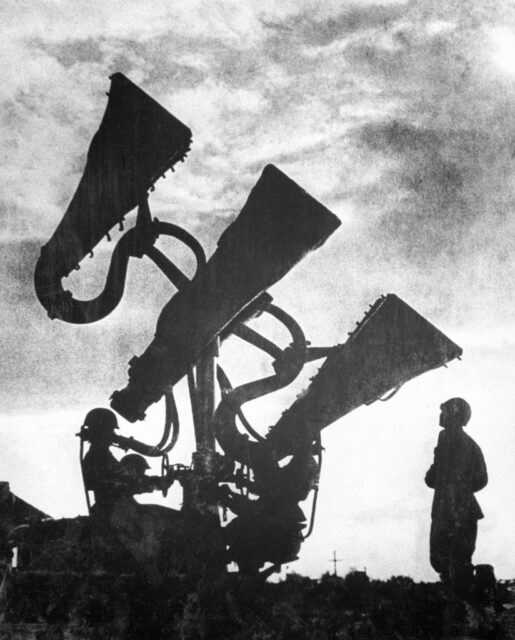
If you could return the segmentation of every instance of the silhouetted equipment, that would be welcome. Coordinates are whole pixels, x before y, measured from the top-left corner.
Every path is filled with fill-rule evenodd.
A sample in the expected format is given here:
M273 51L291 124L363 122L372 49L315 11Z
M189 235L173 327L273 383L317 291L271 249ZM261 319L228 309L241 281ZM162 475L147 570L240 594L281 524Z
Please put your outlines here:
M275 461L296 453L308 442L316 442L322 429L359 406L370 403L392 390L396 391L403 383L424 372L439 366L461 355L462 350L431 324L395 295L389 294L376 301L344 345L321 349L308 348L302 331L295 321L285 312L270 304L266 310L280 320L291 333L292 343L283 351L259 335L240 333L242 337L272 356L275 374L233 389L223 369L218 366L218 378L222 393L222 399L215 413L213 425L217 440L226 455L256 471L267 467ZM291 383L301 371L306 361L314 357L327 357L325 362L309 387L283 415L265 437L249 425L242 410L244 404L277 390ZM252 438L238 430L237 419L243 425Z
M217 440L226 456L252 471L253 481L236 474L235 479L258 499L228 496L226 505L238 516L227 527L229 554L243 572L254 570L268 561L277 564L291 561L297 554L304 536L300 533L305 519L299 505L311 488L315 490L309 535L313 525L316 500L317 479L321 468L321 455L317 464L313 456L320 448L320 433L322 429L358 406L370 403L414 377L461 355L461 349L396 296L391 294L376 301L344 345L331 348L309 348L301 329L292 317L274 305L268 304L265 310L282 323L291 334L292 343L284 351L262 336L240 331L239 336L272 356L275 373L233 389L224 370L218 365L218 378L223 398L216 410L212 424ZM308 360L326 356L326 361L308 389L281 418L265 438L249 424L242 410L244 404L280 389L293 381ZM290 466L297 461L288 488L279 482L279 475ZM293 456L288 464L280 469L278 462L289 455ZM238 419L249 435L242 433L238 427ZM301 491L305 485L309 487L308 492Z
M112 74L108 105L99 129L92 139L83 176L63 218L51 238L42 249L35 273L36 292L40 301L52 317L75 323L93 322L106 315L116 306L122 294L127 260L130 255L138 255L140 239L129 233L120 241L105 290L98 299L90 301L78 301L62 288L61 282L117 223L121 223L125 215L140 204L157 179L186 156L191 144L191 131L121 73Z
M343 345L334 348L307 389L282 416L267 437L269 444L279 458L294 452L299 432L306 428L314 439L322 429L361 405L371 403L415 377L461 356L462 349L395 295L389 294L377 300Z
M132 526L143 512L147 515L138 524L156 532L154 550L129 535L124 549L140 569L156 568L162 577L184 568L204 576L206 567L218 574L229 561L236 560L241 570L256 571L270 562L273 570L296 557L302 542L312 530L322 460L320 430L359 406L370 403L414 377L461 355L461 349L393 294L377 300L343 346L312 348L293 317L272 303L267 290L287 274L307 253L321 246L340 224L339 219L272 164L265 167L237 218L225 230L208 262L201 244L181 226L152 219L147 196L157 178L187 155L191 142L191 131L119 72L111 77L109 100L100 128L92 139L83 176L60 224L42 251L35 270L36 295L51 317L74 323L89 323L103 318L116 307L123 293L129 257L149 256L177 290L160 312L153 340L141 356L130 359L128 384L111 395L111 407L130 422L144 419L147 408L164 396L166 409L165 426L159 442L155 446L115 433L116 417L101 407L90 411L79 434L86 487L95 490L98 505L91 512L93 525L90 549L102 530L108 545L106 557L100 548L98 557L107 562L125 534L124 523ZM136 225L121 237L113 252L103 292L93 300L79 301L60 283L117 223L138 206ZM139 508L129 490L133 479L108 449L111 445L161 460L162 478L149 477L144 490L160 486L164 493L175 478L184 492L181 511ZM308 388L267 434L250 426L241 406L291 384L309 360L327 358ZM233 388L225 370L214 362L219 344L233 334L273 358L271 375ZM168 455L179 438L179 417L172 387L187 375L196 447L190 466L169 463ZM190 277L154 246L159 235L171 235L189 248L196 259L196 272ZM263 311L276 318L290 333L291 343L283 349L246 324ZM79 549L90 532L90 524L70 523L72 547ZM300 504L315 490L308 532L305 536L306 520ZM226 528L220 525L219 506L232 510L235 517ZM215 372L223 399L215 409ZM143 459L133 456L125 459L143 467L147 466ZM102 506L111 506L108 519L101 520ZM250 436L239 432L238 419ZM84 457L85 441L92 443ZM123 532L115 545L113 534ZM216 451L216 441L225 453Z
M111 406L128 420L132 422L143 419L149 405L159 400L167 388L180 380L195 363L202 352L238 314L258 296L288 273L306 253L320 246L341 223L335 216L274 166L267 165L237 219L228 227L219 240L217 250L188 286L178 292L163 309L159 318L154 339L144 353L130 362L129 383L126 388L113 394Z

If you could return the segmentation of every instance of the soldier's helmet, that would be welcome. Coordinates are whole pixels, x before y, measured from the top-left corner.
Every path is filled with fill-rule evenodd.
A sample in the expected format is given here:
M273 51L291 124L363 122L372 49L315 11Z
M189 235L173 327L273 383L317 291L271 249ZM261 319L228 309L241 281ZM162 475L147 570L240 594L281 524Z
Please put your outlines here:
M441 405L441 409L448 411L454 423L461 426L467 425L471 417L471 408L468 402L459 397L455 397L448 400Z
M138 454L129 454L120 459L120 464L127 469L135 472L139 476L144 475L146 470L151 469L146 459L142 456Z
M118 425L116 415L111 410L103 408L94 408L88 412L85 418L83 426L87 427L89 437L92 439L98 439L104 437L108 437L114 434L114 430L119 428Z

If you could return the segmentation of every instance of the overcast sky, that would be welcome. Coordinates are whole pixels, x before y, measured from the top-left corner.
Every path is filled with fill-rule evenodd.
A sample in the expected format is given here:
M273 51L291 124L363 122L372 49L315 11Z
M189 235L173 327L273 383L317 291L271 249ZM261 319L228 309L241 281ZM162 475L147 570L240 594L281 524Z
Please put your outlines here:
M103 115L111 72L123 72L193 130L192 152L172 177L158 182L149 202L154 216L184 225L212 251L221 232L238 213L266 163L275 164L341 218L340 229L271 291L276 303L299 319L313 345L341 343L367 306L383 293L395 292L464 348L463 360L409 383L393 400L357 410L324 432L325 453L316 529L290 570L317 575L328 569L333 549L342 560L340 570L365 566L374 578L406 573L417 579L436 579L428 560L431 491L422 483L438 434L438 405L449 396L464 395L474 408L469 432L484 449L491 483L478 497L486 517L480 524L476 561L493 563L500 577L515 577L515 552L511 549L515 522L515 479L513 294L515 223L511 214L515 200L515 10L511 2L479 0L473 3L430 0L383 3L299 0L153 2L43 1L4 0L0 8L0 96L2 101L0 227L2 426L1 479L10 480L13 491L55 516L85 512L75 434L88 408L107 404L112 390L125 386L128 359L143 351L153 334L159 311L173 291L149 261L131 261L125 298L108 319L83 328L49 320L33 294L33 272L38 253L58 223L81 176L89 143ZM66 285L78 295L89 296L100 290L112 246L103 240L94 257ZM250 410L258 427L265 429L298 392L295 388ZM155 406L146 425L121 426L142 440L157 440L163 409ZM184 439L173 462L189 462L188 410L183 407ZM227 345L221 356L237 378L239 346ZM258 375L268 364L249 352ZM173 253L176 245L160 245Z

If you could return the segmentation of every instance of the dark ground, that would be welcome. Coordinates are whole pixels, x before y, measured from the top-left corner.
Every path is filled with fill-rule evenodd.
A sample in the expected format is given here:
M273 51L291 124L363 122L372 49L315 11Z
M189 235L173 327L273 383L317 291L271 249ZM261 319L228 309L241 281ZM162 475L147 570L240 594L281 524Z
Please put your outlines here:
M152 586L133 576L111 576L98 574L87 579L76 574L53 576L46 574L17 576L4 596L3 622L0 626L0 638L64 639L69 638L105 638L205 640L229 639L240 640L403 640L453 638L515 639L515 608L495 612L493 606L487 605L475 608L462 602L449 603L439 583L416 583L408 577L393 577L387 581L370 580L363 572L352 572L343 578L327 574L318 581L292 574L282 583L265 583L235 575L228 575L214 583L192 582L180 577L171 579L164 585Z

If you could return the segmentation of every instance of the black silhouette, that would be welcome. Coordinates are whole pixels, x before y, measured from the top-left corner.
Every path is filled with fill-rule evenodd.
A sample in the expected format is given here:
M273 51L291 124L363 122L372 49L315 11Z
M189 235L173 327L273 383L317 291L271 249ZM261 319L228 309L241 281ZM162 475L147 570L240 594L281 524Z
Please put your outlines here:
M458 595L466 595L472 586L473 576L473 566L471 561L475 548L477 533L477 521L484 517L474 494L485 487L488 480L486 466L481 449L474 440L463 431L463 427L470 421L471 411L469 404L461 398L452 398L441 405L440 424L444 429L440 433L434 455L434 462L426 474L425 481L429 487L435 489L432 511L432 521L430 537L430 559L432 567L440 574L442 580L451 586L454 593Z

